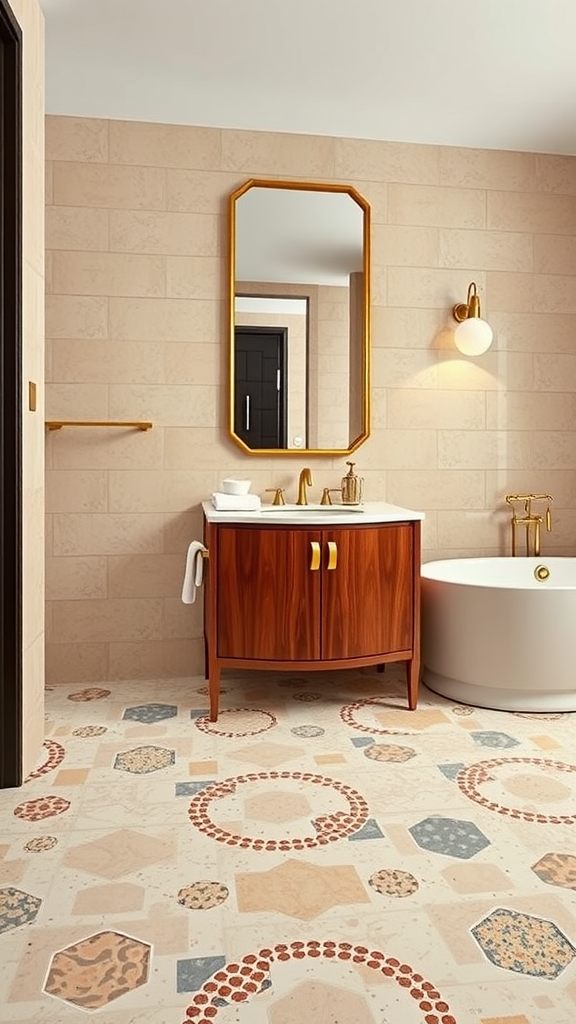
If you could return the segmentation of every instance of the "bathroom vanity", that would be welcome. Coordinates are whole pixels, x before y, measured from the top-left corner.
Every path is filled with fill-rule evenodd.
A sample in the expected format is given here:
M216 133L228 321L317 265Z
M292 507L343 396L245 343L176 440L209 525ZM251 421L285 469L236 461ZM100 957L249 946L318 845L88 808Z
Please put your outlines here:
M351 668L406 661L408 707L416 708L420 668L420 527L423 514L382 502L368 502L361 506L263 506L260 512L220 512L204 502L204 544L208 550L204 602L206 673L209 684L211 721L217 720L221 669L229 668L301 671Z

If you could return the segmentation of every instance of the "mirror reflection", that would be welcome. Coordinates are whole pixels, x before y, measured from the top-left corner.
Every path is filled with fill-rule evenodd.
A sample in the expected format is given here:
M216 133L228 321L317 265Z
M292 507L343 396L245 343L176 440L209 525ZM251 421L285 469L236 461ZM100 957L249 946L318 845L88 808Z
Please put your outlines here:
M368 437L369 251L369 205L351 186L251 180L231 195L231 233L230 237L231 347L230 428L232 437L248 452L296 452L349 453Z

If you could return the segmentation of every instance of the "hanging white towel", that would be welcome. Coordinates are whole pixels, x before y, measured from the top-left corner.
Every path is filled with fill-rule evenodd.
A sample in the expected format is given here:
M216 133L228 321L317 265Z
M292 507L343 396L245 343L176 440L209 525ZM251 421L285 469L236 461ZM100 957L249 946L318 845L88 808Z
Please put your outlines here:
M201 553L207 550L202 542L195 540L190 543L187 553L184 578L182 590L182 602L186 604L195 603L197 589L202 585L204 572L204 558Z
M233 495L220 492L216 492L212 494L212 503L216 510L225 511L258 511L261 507L261 500L259 496L254 494L240 495Z

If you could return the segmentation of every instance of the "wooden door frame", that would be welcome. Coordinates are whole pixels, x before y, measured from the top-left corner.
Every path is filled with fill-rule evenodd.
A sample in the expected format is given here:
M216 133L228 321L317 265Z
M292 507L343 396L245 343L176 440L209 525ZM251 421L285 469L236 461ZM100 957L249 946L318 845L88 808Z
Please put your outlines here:
M2 296L0 303L0 788L19 786L22 782L23 675L22 670L22 316L22 32L7 0L0 0L0 43L2 50L0 61L0 292Z

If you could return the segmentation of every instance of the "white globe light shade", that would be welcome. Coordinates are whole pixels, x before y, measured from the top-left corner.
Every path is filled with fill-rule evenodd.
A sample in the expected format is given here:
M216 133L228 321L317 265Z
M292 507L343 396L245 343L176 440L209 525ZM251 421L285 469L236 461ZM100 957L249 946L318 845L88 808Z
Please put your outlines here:
M492 341L493 335L492 329L488 323L479 317L469 317L459 324L454 333L454 341L457 348L462 354L469 356L477 356L486 352L490 346Z

